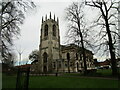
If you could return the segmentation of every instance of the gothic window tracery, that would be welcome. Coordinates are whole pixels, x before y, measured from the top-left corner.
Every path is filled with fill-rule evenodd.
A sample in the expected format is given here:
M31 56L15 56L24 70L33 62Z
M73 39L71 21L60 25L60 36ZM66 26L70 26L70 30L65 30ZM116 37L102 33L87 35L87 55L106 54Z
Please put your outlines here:
M53 36L56 36L56 27L57 26L53 25Z
M46 23L45 27L44 36L47 36L48 34L48 25Z

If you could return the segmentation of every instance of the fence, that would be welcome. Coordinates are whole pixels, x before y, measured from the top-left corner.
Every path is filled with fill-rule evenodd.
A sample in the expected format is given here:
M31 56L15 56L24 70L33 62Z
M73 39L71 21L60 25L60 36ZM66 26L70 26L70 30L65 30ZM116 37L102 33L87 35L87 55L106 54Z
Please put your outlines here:
M17 76L16 86L16 90L28 90L29 81L29 77L30 67L24 68L20 68L19 66Z

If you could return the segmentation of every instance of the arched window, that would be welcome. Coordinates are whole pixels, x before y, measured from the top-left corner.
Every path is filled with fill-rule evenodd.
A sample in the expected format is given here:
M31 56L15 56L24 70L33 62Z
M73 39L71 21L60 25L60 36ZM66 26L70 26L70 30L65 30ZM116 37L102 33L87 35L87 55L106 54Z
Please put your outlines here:
M82 54L80 54L80 60L82 60Z
M46 24L44 28L45 28L44 35L45 36L49 35L48 34L48 25Z
M70 59L70 55L71 54L67 53L67 58L68 62Z
M77 71L79 71L79 63L77 61Z
M78 54L76 52L76 60L78 60Z
M53 36L56 36L56 27L57 26L53 25Z
M43 62L46 63L47 63L47 55L46 51L43 55Z

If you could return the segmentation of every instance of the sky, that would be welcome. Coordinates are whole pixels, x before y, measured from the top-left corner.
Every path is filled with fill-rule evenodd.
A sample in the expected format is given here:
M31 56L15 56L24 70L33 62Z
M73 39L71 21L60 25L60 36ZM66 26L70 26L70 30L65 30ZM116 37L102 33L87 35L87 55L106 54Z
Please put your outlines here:
M24 21L24 23L21 27L21 34L19 38L19 39L14 40L14 46L15 50L13 51L15 51L17 55L17 59L19 59L19 57L18 52L22 52L23 50L22 57L23 62L27 62L25 61L28 60L28 57L31 52L36 49L39 49L40 39L40 30L41 26L42 16L44 17L44 21L45 19L46 14L49 19L49 15L51 11L52 17L53 19L54 13L56 17L56 21L58 16L59 20L60 36L61 36L60 39L61 40L60 43L63 44L64 44L64 39L66 28L66 23L64 19L64 10L66 6L70 4L70 2L64 2L60 1L62 2L48 1L50 2L46 1L38 0L34 0L36 4L36 8L32 10L30 10L26 13L26 17Z
M36 4L36 8L32 10L30 10L27 12L26 13L26 17L24 21L24 23L25 24L21 25L21 34L19 38L19 39L14 40L14 51L16 52L17 56L17 61L19 58L18 52L24 51L22 53L22 59L24 64L27 60L28 62L28 57L31 52L36 49L39 49L40 39L40 33L42 17L43 15L44 19L45 20L46 13L48 18L49 18L50 11L52 15L52 19L55 13L56 18L57 20L57 16L59 18L59 22L60 36L60 42L61 44L65 44L65 35L67 28L67 23L65 19L65 8L69 6L73 1L78 1L76 0L62 0L58 2L59 1L53 0L34 0L35 4ZM90 14L88 14L89 18L91 18L94 16L90 16L91 11L88 8L87 12ZM103 60L105 57L100 58L102 57L94 56L96 57L100 60Z

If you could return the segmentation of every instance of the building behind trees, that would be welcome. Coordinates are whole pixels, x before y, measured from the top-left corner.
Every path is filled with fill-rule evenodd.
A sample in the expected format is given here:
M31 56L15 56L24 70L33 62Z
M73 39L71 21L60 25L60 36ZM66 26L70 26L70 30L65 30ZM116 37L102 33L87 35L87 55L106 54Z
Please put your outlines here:
M40 29L41 34L40 37L39 54L39 58L38 62L34 65L34 67L37 66L37 68L32 68L32 72L33 71L37 70L39 73L47 73L64 72L68 72L70 69L70 72L78 72L82 70L84 66L83 61L83 57L81 51L81 47L80 47L77 45L73 44L65 45L61 45L60 42L59 25L59 20L57 17L57 21L55 16L54 14L54 19L51 18L51 12L50 14L50 18L48 19L46 14L45 21L42 16L42 18L41 31ZM89 50L85 49L87 64L87 69L92 69L96 66L94 66L93 53ZM68 61L69 59L69 63Z

